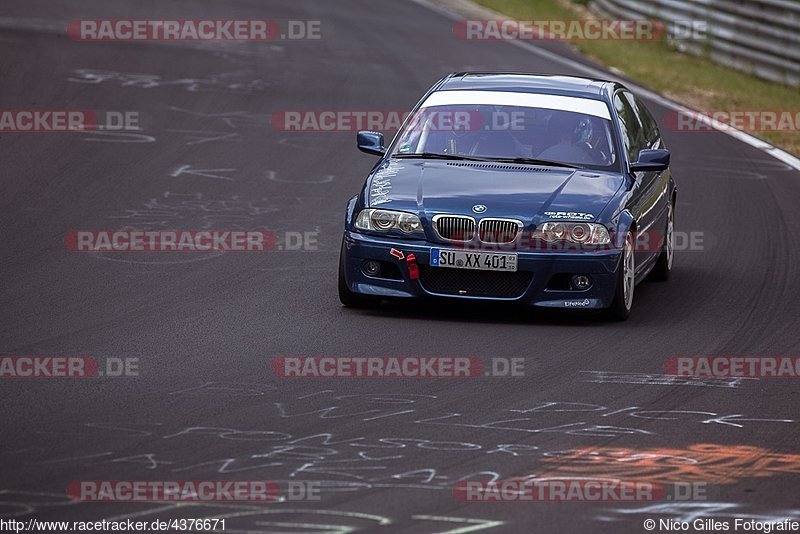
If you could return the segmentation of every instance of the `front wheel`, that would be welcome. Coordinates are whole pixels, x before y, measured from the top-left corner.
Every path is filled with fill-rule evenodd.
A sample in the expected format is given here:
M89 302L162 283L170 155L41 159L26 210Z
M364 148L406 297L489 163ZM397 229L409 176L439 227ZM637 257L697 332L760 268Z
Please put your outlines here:
M611 306L606 310L606 314L610 319L620 321L627 320L630 315L632 306L635 286L635 266L634 243L634 234L630 230L626 235L620 265L618 269L616 290L614 299Z
M340 255L338 278L338 292L340 301L345 307L356 308L372 308L376 307L380 304L380 300L376 298L363 296L351 291L346 281L345 274L345 244L343 239Z

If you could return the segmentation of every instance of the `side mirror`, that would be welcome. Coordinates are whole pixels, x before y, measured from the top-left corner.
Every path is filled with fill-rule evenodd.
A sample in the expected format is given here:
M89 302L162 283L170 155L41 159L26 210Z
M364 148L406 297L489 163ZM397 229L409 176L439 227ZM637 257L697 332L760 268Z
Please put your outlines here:
M670 162L670 152L665 149L652 150L646 149L640 151L638 161L630 165L631 172L661 172L668 169Z
M357 135L357 145L359 150L368 154L380 156L385 155L386 151L384 144L384 135L378 132L368 131L359 131Z

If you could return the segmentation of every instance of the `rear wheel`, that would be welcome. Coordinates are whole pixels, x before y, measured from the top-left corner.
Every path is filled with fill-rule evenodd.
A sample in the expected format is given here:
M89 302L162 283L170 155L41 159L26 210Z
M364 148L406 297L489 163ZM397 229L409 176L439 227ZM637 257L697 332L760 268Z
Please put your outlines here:
M338 292L340 301L345 307L356 308L372 308L376 307L381 303L379 298L363 296L353 292L349 289L345 276L345 245L343 239L340 255L338 278Z
M624 321L629 317L632 307L635 285L635 266L634 243L634 234L630 230L626 235L622 253L621 263L618 269L616 290L614 299L611 306L606 310L606 314L611 320Z
M650 275L650 279L654 281L664 281L668 280L672 270L674 254L674 209L671 202L668 206L668 217L665 234L665 241L660 255Z

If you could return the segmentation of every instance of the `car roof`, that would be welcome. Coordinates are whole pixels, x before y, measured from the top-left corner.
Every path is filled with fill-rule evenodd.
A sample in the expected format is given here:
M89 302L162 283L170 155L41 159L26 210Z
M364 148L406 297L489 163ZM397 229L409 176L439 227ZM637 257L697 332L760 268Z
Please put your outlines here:
M520 92L553 94L586 98L600 100L604 100L609 85L619 85L611 81L572 76L506 72L458 72L450 75L443 79L434 91L453 90L475 90Z

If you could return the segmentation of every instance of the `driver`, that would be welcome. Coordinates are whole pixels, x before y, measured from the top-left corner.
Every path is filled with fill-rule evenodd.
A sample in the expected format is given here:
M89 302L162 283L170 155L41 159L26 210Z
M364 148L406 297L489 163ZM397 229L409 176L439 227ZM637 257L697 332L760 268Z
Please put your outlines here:
M557 112L551 116L548 126L548 132L556 142L538 155L540 159L577 164L591 164L596 163L592 152L593 148L591 144L593 129L591 120L585 117L576 117L574 113L564 112Z

